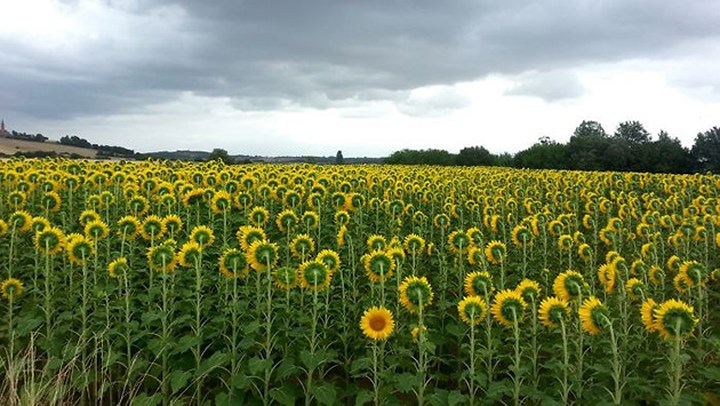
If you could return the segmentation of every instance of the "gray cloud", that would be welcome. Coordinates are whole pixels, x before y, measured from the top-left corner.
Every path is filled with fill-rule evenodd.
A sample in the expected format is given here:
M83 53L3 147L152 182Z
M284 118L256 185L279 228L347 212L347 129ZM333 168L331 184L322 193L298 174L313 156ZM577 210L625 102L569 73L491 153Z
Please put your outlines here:
M2 109L42 118L54 118L113 113L176 97L181 92L232 98L233 105L245 110L263 110L296 106L326 108L347 100L405 100L410 89L432 85L450 85L496 73L508 75L520 74L523 81L512 93L536 95L551 100L580 96L582 89L575 79L552 73L595 62L610 62L631 58L668 59L691 43L720 37L716 16L720 14L720 2L709 0L658 3L652 0L568 1L561 0L485 2L473 0L375 0L359 1L311 0L302 1L232 0L139 0L105 2L105 21L78 20L77 24L92 24L97 37L70 37L71 51L42 51L10 37L0 37L0 50L6 62L0 65L0 92L8 97L2 101ZM455 106L429 102L416 111L421 113ZM71 14L79 5L67 0L64 6Z
M582 96L584 92L583 86L573 72L562 71L536 72L533 71L519 75L515 80L519 83L505 93L511 95L518 95L539 97L547 101L555 101L574 98Z

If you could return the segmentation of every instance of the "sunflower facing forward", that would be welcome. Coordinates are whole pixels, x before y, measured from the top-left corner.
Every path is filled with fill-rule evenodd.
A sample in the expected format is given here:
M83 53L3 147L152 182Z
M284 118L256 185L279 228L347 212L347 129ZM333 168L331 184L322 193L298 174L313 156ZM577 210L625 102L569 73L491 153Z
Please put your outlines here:
M372 307L364 312L359 324L362 331L365 336L372 340L379 341L384 341L391 335L394 329L394 322L392 313L387 309L383 307Z

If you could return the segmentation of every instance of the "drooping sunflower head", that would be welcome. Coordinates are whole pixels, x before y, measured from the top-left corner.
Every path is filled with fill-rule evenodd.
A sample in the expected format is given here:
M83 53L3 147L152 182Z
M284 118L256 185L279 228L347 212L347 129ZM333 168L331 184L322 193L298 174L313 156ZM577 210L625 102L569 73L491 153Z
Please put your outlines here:
M233 278L235 277L243 279L249 274L248 262L245 253L235 248L231 248L225 250L218 260L219 270L226 278Z
M14 299L20 296L24 292L24 287L21 281L15 278L9 278L0 283L0 291L3 297L7 299Z
M285 232L294 228L298 224L299 220L296 214L292 210L286 209L278 214L276 220L276 224L278 228L281 232Z
M312 254L315 249L315 245L313 239L309 235L305 234L297 234L290 243L290 249L294 257L304 260L307 256Z
M403 306L409 311L414 313L418 311L420 307L424 308L431 304L434 297L434 293L430 284L426 277L409 276L405 278L399 287L400 301Z
M484 320L487 310L487 306L485 300L478 296L467 296L460 301L457 307L460 318L464 323L471 325L477 325Z
M645 286L643 282L636 278L629 278L625 285L625 289L628 296L632 301L637 301L644 297L645 293Z
M661 337L667 340L671 339L684 337L692 333L698 321L695 317L693 307L679 300L671 299L664 302L654 311L655 321L655 325Z
M685 274L679 273L673 277L673 284L676 290L680 293L685 293L691 286L691 282Z
M514 245L518 247L526 247L532 245L533 241L534 235L526 226L522 225L517 225L512 231L511 235L511 239Z
M655 316L655 312L659 309L659 305L653 298L648 298L643 302L640 310L641 316L642 321L645 328L648 333L653 333L658 331L658 327L656 324Z
M663 284L665 278L665 274L663 269L656 265L652 265L648 270L648 277L650 281L654 286L658 286Z
M195 241L191 240L183 244L178 254L178 261L179 265L185 268L190 268L196 265L200 259L202 254L202 247Z
M376 251L385 250L387 246L386 238L384 236L375 234L368 237L367 242L367 247L369 252Z
M602 264L598 269L597 273L598 279L605 289L606 293L612 293L614 290L616 282L616 277L615 268L608 264Z
M236 235L242 249L247 253L254 242L266 240L266 234L261 228L252 226L241 226L238 231Z
M53 191L48 191L50 192L45 193L41 199L42 206L54 212L58 212L62 205L62 200L60 196L57 192Z
M319 223L319 217L317 213L313 211L305 211L301 217L301 221L306 228L311 229L315 229L318 227Z
M526 302L532 303L536 303L540 295L540 284L533 280L527 279L523 279L518 285L515 290L521 295Z
M339 227L345 225L347 225L350 219L350 216L348 212L344 210L339 210L334 214L334 218L335 224Z
M161 244L148 248L147 254L148 266L152 269L160 272L164 272L168 273L174 271L177 264L177 260L173 246L168 244Z
M576 299L581 295L585 284L583 276L579 273L573 270L567 270L556 277L553 284L553 291L556 296L563 300L568 301Z
M466 275L464 281L464 291L467 296L478 296L485 297L493 291L492 277L487 271L476 271Z
M572 249L574 242L573 238L568 234L564 234L559 237L558 242L558 246L560 250L564 251L568 251Z
M383 307L372 307L364 312L359 324L364 335L371 340L380 341L386 340L392 333L394 329L394 322L392 313L387 309Z
M591 296L585 299L579 309L579 314L582 330L591 335L596 335L600 333L608 321L608 312L606 307L595 296Z
M393 261L392 257L382 250L376 250L365 256L364 265L367 276L373 282L378 283L391 277L395 268L395 261Z
M272 267L278 262L278 247L277 245L266 240L262 240L260 241L255 241L250 247L248 254L248 258L251 268L259 272L263 272L267 270L268 266Z
M589 244L585 243L583 243L579 245L578 250L578 254L581 259L585 262L589 262L591 261L593 257L593 253L591 248Z
M451 232L448 238L449 247L452 252L461 255L465 253L471 245L471 241L467 234L462 230L456 230Z
M109 228L106 223L101 220L93 220L85 225L84 230L85 236L89 239L95 241L99 241L105 239L109 234Z
M648 267L646 263L642 260L639 259L632 262L630 269L631 275L635 276L639 276L644 275L648 272Z
M471 265L476 266L483 264L484 259L484 251L481 247L471 246L468 251L467 257L468 261Z
M337 252L332 250L327 249L322 251L316 256L316 260L323 262L327 267L329 271L333 274L339 271L341 266L341 261L339 256Z
M265 207L261 206L256 206L251 210L249 214L249 218L256 227L260 227L264 225L268 222L270 215L268 211Z
M678 272L681 264L681 259L676 255L671 255L666 262L666 267L668 271L673 272Z
M190 240L195 242L205 249L211 246L215 240L214 234L212 229L208 227L203 225L198 226L194 227L190 234Z
M68 235L66 247L68 258L70 262L77 265L81 265L94 254L94 248L92 243L84 235L77 234Z
M691 287L704 284L709 272L708 271L707 267L696 261L686 261L680 266L679 270L679 274L682 274L687 281L689 281L689 286Z
M16 211L10 216L9 221L9 227L19 232L24 233L28 232L32 230L32 216L28 212L20 210L21 211Z
M497 293L495 296L491 311L495 320L505 327L510 327L514 326L515 322L519 322L523 317L525 308L527 307L527 304L521 295L515 290L506 289Z
M118 234L122 237L129 239L134 239L140 232L141 227L140 223L136 217L132 216L124 216L117 222L118 228Z
M32 228L35 233L40 232L51 226L51 223L45 217L39 216L37 216L32 218Z
M331 278L331 273L325 263L317 260L307 261L301 265L298 271L298 275L301 287L308 290L315 291L322 291L330 286Z
M348 230L346 225L343 224L343 225L339 227L338 232L336 238L336 242L338 247L341 247L345 245L345 237Z
M183 223L181 219L178 215L171 214L164 217L162 220L164 227L170 235L175 236L181 231L183 227Z
M554 296L552 296L544 299L541 303L538 311L540 320L543 325L550 328L555 328L560 327L560 323L567 319L570 315L570 309L567 302Z
M272 273L274 284L277 287L284 290L290 290L298 286L299 282L299 276L297 270L287 266L282 266L272 271Z
M124 257L120 257L108 264L108 273L111 278L117 278L122 275L125 275L128 270L129 270L128 265L128 260Z
M65 244L65 237L63 232L57 227L49 227L35 234L34 244L37 251L49 256L52 256L60 252L63 248Z
M230 209L232 204L232 200L229 192L225 190L221 190L216 192L211 200L211 204L210 206L212 211L217 214L221 214L226 212Z
M494 240L486 244L485 253L486 257L490 263L495 264L500 264L505 261L506 253L506 245L500 241Z
M161 238L165 231L162 220L159 216L154 215L150 215L145 218L142 224L140 229L140 233L144 239L148 241L155 240Z
M415 256L419 255L424 250L425 246L425 240L417 234L408 234L403 241L403 245L408 254Z

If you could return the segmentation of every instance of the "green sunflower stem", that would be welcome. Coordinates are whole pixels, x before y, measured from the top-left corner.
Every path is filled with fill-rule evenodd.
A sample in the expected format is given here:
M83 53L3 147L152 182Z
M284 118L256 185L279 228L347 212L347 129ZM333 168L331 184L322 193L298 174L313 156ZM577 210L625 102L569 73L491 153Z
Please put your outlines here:
M202 359L202 326L201 322L202 300L202 252L201 250L197 258L195 260L195 323L194 327L196 339L195 347L194 351L196 371L199 370ZM201 404L201 397L202 377L197 378L195 384L195 388L194 397L197 404Z
M617 340L612 323L607 317L604 317L605 322L608 327L610 334L610 338L611 350L613 355L612 370L612 376L614 384L614 390L612 393L613 403L618 405L622 403L622 391L624 384L623 385L622 366L620 361Z
M566 327L565 322L562 318L560 321L563 346L563 372L561 398L563 404L568 404L569 398L570 386L568 383L568 375L570 367L569 360L568 341Z
M419 375L418 388L416 393L419 406L424 405L424 394L426 383L425 360L425 356L424 352L425 348L424 341L425 339L423 311L423 300L422 295L419 295L418 318L418 348L419 352L418 359L418 373Z
M680 405L682 386L682 377L683 361L681 357L682 338L679 334L681 327L682 321L678 320L676 323L675 333L678 334L673 337L673 344L670 356L671 375L670 378L670 386L668 390L670 397L669 401L671 405Z
M511 308L513 316L514 353L513 368L514 369L513 382L513 393L514 403L516 406L520 404L520 391L522 380L522 376L520 368L521 366L521 361L520 340L518 318L515 309Z
M373 348L373 380L374 404L378 406L380 405L380 398L379 394L380 390L380 384L378 370L378 344L376 340L373 340L372 346Z
M265 329L266 334L264 347L266 360L265 363L263 394L263 403L266 405L270 404L270 399L269 394L273 368L272 361L272 351L273 347L272 332L272 289L273 283L269 256L266 255L267 296L266 299L266 309L265 320L266 324Z
M469 398L470 406L474 405L475 396L476 392L475 383L476 374L475 369L475 309L471 307L470 312L470 352L469 377L468 387L469 393Z
M317 276L314 276L313 285L313 301L310 342L310 360L314 359L317 342L317 333L318 303ZM312 389L314 366L312 365L308 368L305 388L305 406L311 406L313 397L312 394Z

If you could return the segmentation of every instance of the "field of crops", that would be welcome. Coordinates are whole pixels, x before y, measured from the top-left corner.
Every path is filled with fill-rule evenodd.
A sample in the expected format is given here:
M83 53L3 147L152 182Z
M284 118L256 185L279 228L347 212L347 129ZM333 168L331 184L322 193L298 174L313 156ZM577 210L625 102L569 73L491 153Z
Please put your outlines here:
M225 166L221 163L137 162L83 162L64 160L5 160L0 162L0 245L2 291L0 331L0 404L357 404L561 404L720 403L720 177L431 167L274 165Z

